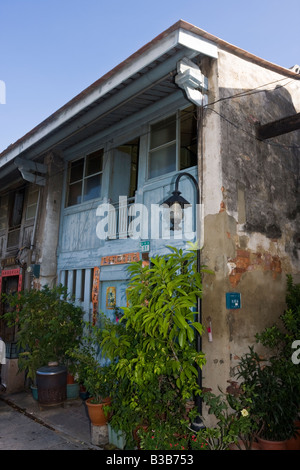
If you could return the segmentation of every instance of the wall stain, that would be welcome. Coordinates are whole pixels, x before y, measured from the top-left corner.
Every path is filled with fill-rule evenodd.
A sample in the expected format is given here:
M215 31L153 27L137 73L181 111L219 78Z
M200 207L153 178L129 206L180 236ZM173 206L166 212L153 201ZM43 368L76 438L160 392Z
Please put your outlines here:
M247 272L260 270L258 271L269 271L273 273L273 279L276 279L277 275L281 273L282 271L281 261L279 257L271 254L267 252L263 253L259 252L252 252L248 250L237 249L237 256L233 259L228 259L229 275L229 280L232 286L232 287L236 287L240 281L243 274Z

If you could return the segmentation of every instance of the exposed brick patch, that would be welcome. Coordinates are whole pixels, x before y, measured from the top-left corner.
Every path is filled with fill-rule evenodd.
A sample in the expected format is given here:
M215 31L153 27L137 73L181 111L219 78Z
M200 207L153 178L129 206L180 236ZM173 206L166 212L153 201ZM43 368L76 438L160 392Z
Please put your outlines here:
M223 200L220 204L220 210L219 211L220 213L225 211L226 210L226 206Z
M250 258L250 252L246 250L238 249L237 250L237 257L240 258L248 258L246 259Z
M275 279L277 275L282 272L281 259L277 256L275 256L267 252L265 253L253 253L247 250L237 249L237 255L235 259L230 259L231 266L235 266L231 270L229 274L229 279L232 287L236 287L240 280L243 274L248 271L253 271L257 270L266 272L267 271L273 272L273 278Z

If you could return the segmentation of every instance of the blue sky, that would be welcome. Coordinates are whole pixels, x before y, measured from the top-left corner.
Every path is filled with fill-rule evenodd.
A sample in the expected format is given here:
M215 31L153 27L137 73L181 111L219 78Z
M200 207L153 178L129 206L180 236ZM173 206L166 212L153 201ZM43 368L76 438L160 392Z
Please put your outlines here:
M0 104L0 152L17 140L84 89L178 20L182 19L222 39L265 59L287 68L300 63L299 19L300 15L300 0L205 0L151 0L147 2L138 0L0 0L0 80L6 84L6 104Z

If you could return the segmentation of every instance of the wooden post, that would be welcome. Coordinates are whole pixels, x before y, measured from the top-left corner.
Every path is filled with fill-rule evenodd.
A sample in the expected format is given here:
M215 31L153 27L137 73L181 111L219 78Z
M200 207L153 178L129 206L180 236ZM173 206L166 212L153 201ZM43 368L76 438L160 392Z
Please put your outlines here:
M257 139L264 140L300 129L300 113L283 118L279 120L268 123L267 124L258 126L257 131Z

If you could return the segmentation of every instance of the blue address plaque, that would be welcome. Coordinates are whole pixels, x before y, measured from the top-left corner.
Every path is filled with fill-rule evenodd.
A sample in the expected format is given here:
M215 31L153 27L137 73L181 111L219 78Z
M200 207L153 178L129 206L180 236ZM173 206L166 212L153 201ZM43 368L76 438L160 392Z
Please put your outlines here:
M230 293L226 293L226 308L229 309L240 309L241 307L241 293L231 292Z

